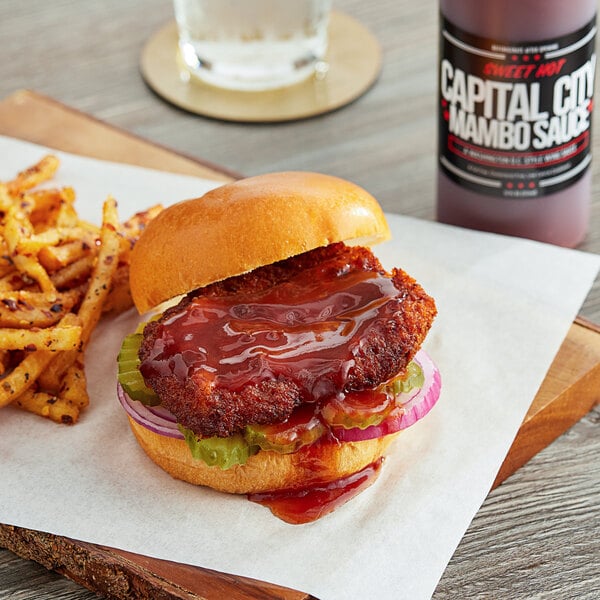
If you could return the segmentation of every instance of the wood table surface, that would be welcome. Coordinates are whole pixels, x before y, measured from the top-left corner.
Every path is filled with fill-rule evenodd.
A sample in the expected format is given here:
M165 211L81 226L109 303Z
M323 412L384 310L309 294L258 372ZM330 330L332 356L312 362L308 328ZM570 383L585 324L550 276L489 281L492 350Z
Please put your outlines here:
M144 42L173 15L170 0L54 0L1 0L0 7L0 99L24 87L46 94L104 121L171 148L247 175L286 169L318 170L350 179L372 191L386 210L431 219L435 218L437 4L432 0L334 0L335 6L368 26L381 42L384 54L382 74L373 88L351 105L314 119L278 124L238 124L207 119L173 108L150 91L139 74L138 61ZM470 526L439 583L433 598L600 598L600 408L594 410L491 493ZM0 548L0 598L76 600L96 596L66 579ZM600 164L596 162L594 169L591 229L581 249L600 254ZM580 313L591 320L600 323L600 284L597 280ZM600 147L600 136L596 135L593 144L596 156Z

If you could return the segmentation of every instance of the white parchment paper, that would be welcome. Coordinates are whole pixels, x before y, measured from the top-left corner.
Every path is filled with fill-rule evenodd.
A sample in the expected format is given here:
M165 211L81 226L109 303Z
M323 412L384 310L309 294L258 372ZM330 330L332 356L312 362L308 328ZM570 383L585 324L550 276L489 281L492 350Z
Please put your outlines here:
M92 403L76 426L61 426L9 407L0 411L0 521L162 558L257 578L303 590L323 600L429 598L453 552L486 495L527 410L598 271L600 257L528 241L470 231L389 214L393 240L374 249L387 267L400 266L417 278L438 303L439 315L424 346L440 367L443 383L442 397L429 416L399 436L377 482L351 502L318 522L301 526L286 525L260 505L173 480L145 457L133 438L115 395L116 357L122 337L133 329L137 316L132 312L101 322L85 358ZM117 197L122 218L157 202L165 203L202 194L215 183L57 153L63 159L57 182L76 187L79 211L89 219L98 222L101 202L109 192ZM40 158L45 150L26 143L0 137L0 181Z

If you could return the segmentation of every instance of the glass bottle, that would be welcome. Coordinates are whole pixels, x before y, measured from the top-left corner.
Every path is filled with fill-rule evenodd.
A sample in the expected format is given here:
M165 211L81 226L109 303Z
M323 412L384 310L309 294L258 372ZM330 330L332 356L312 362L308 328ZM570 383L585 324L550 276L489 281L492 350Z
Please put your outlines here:
M440 0L439 131L439 151L437 208L439 221L462 226L530 238L569 247L577 246L584 238L588 227L591 190L591 128L595 67L596 0Z

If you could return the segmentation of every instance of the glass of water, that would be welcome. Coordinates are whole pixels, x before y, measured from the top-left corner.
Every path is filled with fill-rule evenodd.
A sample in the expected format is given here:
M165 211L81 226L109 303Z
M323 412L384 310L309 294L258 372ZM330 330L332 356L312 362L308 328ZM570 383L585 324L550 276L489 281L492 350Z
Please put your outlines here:
M332 0L173 0L179 35L179 47L182 58L189 70L203 81L219 87L238 90L266 90L291 85L310 77L323 60L327 49L327 30Z

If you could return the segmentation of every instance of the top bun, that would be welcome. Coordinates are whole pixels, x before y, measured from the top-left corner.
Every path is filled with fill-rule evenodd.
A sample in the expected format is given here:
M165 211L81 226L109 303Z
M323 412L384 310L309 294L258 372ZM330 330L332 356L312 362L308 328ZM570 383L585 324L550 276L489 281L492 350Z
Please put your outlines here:
M217 281L236 276L310 250L337 242L367 246L389 239L390 232L381 207L371 195L357 185L333 176L304 172L279 172L247 178L213 189L202 197L181 202L166 209L150 222L133 249L130 270L130 282L133 299L138 310L143 313L172 298Z

